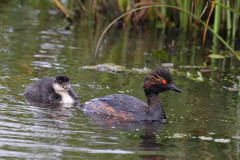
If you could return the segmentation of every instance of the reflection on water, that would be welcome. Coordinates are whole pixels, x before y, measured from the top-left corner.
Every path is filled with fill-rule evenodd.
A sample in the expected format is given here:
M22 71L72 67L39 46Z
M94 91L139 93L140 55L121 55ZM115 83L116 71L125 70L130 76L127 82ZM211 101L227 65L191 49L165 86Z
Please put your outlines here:
M1 34L0 41L0 135L0 152L1 158L24 159L139 159L239 159L239 126L240 118L239 98L236 92L225 90L222 86L230 87L233 85L228 80L236 81L235 77L240 74L239 63L236 59L228 56L228 51L223 50L224 46L214 39L214 47L211 35L207 37L204 48L202 46L201 32L197 33L196 43L190 30L188 33L172 29L157 29L150 24L139 30L128 28L124 30L114 26L107 32L100 46L98 57L98 64L111 63L125 67L124 71L104 72L97 70L84 69L78 70L82 67L95 65L94 54L97 41L107 24L104 19L99 18L98 24L94 25L90 17L86 20L85 14L80 18L73 28L68 31L62 30L65 20L54 14L49 5L44 3L42 7L32 7L26 4L16 5L8 5L1 10L0 21L1 25L0 30ZM109 94L122 93L134 96L146 102L146 99L141 85L146 75L141 72L130 72L133 68L139 70L143 69L146 60L152 60L158 63L163 62L173 63L174 67L171 71L174 82L184 93L165 92L160 94L161 105L166 113L168 119L166 123L128 122L110 117L85 115L83 111L74 106L60 106L35 102L27 102L23 96L24 90L35 79L54 76L61 73L69 76L72 86L82 102ZM169 55L168 62L153 56L151 52L158 49L164 49ZM213 60L207 57L211 52L225 55L226 59L217 59ZM239 50L238 40L232 42L235 50Z

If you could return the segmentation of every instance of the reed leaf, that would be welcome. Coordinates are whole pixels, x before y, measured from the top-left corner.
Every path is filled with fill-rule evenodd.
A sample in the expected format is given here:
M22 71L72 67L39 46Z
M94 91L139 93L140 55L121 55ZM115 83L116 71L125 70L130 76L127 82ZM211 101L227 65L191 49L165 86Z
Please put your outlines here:
M231 11L239 15L240 15L240 11L239 13L238 11L234 9L229 7L217 2L213 1L210 2L216 5L218 5L224 8L226 8L226 9Z
M204 32L203 39L203 45L204 45L206 34L208 26L209 21L212 13L215 5L213 4L212 4L210 12L207 20Z

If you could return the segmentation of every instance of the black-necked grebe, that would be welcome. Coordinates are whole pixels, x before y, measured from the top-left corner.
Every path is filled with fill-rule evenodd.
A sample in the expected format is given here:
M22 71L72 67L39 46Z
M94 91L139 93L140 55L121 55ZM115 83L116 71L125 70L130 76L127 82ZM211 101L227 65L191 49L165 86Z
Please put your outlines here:
M168 70L162 67L158 66L155 70L146 77L143 86L145 94L146 95L148 104L132 96L121 94L117 94L109 95L91 100L80 105L84 112L88 114L100 114L109 116L113 116L127 120L132 121L141 121L139 120L156 121L166 119L166 116L160 104L159 97L159 92L163 92L167 90L173 90L179 92L181 92L172 82L171 74Z
M41 79L37 81L29 86L27 88L24 94L25 98L30 99L36 100L53 103L75 103L79 102L79 99L76 94L70 86L69 82L69 78L65 75L60 74L53 78L49 78Z

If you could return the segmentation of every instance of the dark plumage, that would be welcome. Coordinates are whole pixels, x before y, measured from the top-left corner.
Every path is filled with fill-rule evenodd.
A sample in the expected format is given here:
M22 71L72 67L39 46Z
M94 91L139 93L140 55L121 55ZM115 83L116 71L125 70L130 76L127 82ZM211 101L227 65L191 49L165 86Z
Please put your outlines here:
M28 86L24 94L25 98L34 100L38 100L46 102L55 103L75 103L79 102L79 99L76 94L70 86L69 82L69 78L65 75L59 74L61 75L58 75L54 78L46 78L39 80Z
M173 90L178 92L182 92L178 88L173 85L170 72L166 69L162 67L157 67L156 70L149 74L145 79L143 87L145 94L147 98L148 104L132 96L121 94L117 94L109 95L91 100L80 105L82 109L83 109L85 113L90 114L99 114L118 117L131 121L136 121L145 120L152 121L166 119L166 116L160 104L159 97L159 92L163 92L167 90Z

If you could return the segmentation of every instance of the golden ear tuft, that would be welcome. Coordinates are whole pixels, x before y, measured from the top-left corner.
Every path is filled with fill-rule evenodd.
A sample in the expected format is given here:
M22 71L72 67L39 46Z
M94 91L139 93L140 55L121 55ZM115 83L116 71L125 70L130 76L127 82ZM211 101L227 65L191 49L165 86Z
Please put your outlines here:
M152 72L156 75L155 76L151 76L151 75L146 76L149 80L148 79L145 83L144 81L144 86L149 87L151 87L155 85L165 84L168 82L165 80L160 76L154 72Z

